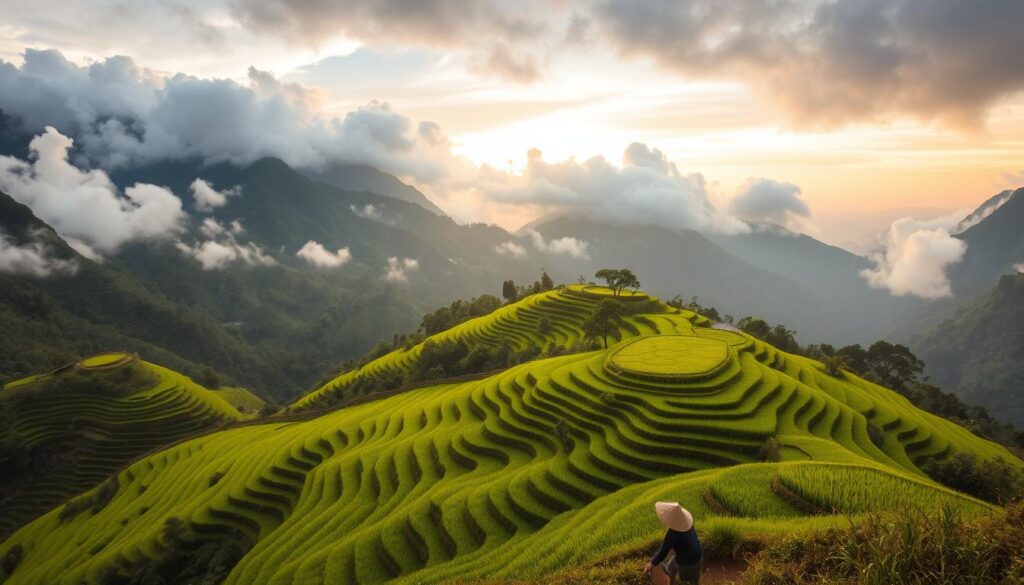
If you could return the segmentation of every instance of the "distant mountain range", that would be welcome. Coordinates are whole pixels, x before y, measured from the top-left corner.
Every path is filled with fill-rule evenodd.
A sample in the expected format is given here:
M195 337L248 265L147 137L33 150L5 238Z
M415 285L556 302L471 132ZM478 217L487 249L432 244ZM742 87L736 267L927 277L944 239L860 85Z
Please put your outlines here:
M455 298L498 292L504 279L529 285L546 269L559 283L591 279L598 267L632 267L646 289L662 297L693 296L737 318L750 314L796 329L801 342L866 343L895 333L901 340L935 325L973 295L991 288L1013 263L1024 258L1024 195L1003 193L984 204L968 221L975 224L958 236L968 243L967 257L949 272L957 298L938 302L896 297L869 287L857 273L871 262L844 250L774 226L756 226L749 234L721 235L643 225L619 224L557 214L539 219L517 234L487 224L458 225L416 189L367 165L340 164L303 173L269 157L246 166L181 160L115 171L110 177L122 187L141 181L167 187L180 197L190 216L184 242L199 242L205 219L241 224L240 244L257 246L275 261L273 266L233 265L209 271L168 242L135 242L99 264L80 256L26 209L4 195L0 229L19 238L42 227L62 253L83 267L77 274L40 278L0 274L0 317L16 335L1 339L0 375L40 370L101 349L128 349L192 375L207 364L236 382L283 401L317 381L310 372L326 372L367 351L375 342L415 329L422 314ZM241 193L212 211L200 212L188 187L198 177L219 189L239 188ZM317 268L295 256L311 240L331 251L346 248L352 259L339 269ZM397 283L384 279L390 263L407 261L413 266ZM575 238L578 250L551 245L564 238ZM45 306L46 318L30 317L33 305Z

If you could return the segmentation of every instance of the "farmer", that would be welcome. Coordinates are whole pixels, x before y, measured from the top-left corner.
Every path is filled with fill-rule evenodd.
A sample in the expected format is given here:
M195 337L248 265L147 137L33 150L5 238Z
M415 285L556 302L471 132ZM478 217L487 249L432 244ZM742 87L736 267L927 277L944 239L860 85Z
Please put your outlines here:
M695 531L692 514L681 506L678 502L656 502L655 507L657 516L668 529L660 548L651 560L644 567L645 574L649 575L653 585L669 585L677 574L683 584L699 585L702 557L702 547Z

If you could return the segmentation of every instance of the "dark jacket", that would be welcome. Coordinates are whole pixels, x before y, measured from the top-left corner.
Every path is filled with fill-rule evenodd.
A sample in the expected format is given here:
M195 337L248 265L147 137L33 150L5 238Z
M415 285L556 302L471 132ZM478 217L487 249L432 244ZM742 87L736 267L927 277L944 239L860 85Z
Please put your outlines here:
M657 565L664 561L670 550L675 550L675 557L677 565L690 565L698 563L702 558L702 547L697 536L695 528L691 527L687 532L681 532L669 529L664 538L662 545L651 560L652 565Z

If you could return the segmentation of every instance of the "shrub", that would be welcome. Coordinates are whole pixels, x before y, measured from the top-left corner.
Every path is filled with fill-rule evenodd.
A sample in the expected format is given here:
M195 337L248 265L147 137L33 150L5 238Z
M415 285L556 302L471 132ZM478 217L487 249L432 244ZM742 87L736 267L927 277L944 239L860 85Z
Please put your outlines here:
M921 468L925 473L940 483L983 500L995 503L1003 503L1020 496L1024 490L1024 479L1020 470L1000 458L979 461L975 456L965 453L960 453L940 461L930 460Z

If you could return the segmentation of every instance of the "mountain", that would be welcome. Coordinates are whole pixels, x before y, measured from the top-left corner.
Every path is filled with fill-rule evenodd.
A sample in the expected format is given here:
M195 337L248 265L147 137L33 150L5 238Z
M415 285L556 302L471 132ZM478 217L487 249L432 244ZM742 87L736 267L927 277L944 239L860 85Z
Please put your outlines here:
M151 450L220 424L242 420L243 415L220 396L176 372L141 360L131 354L111 353L91 357L67 365L49 374L36 375L9 383L0 390L0 441L4 472L0 484L0 537L6 537L19 525L50 509L68 498L98 485L124 464Z
M340 163L335 162L328 165L322 169L303 169L303 172L315 180L326 183L346 191L365 191L417 204L440 216L447 215L421 192L415 188L401 181L394 176L369 165Z
M953 297L913 303L893 321L881 337L907 342L914 337L936 328L955 315L959 308L984 296L997 285L1003 276L1016 271L1015 265L1024 261L1024 231L1020 226L1024 225L1024 188L1000 193L988 199L959 224L970 227L953 236L966 243L966 250L962 259L948 268L946 272L953 293Z
M1024 188L1009 193L1005 192L988 201L969 217L985 217L980 221L956 236L968 245L963 260L949 268L948 275L955 294L961 298L986 291L996 284L1002 276L1014 270L1014 265L1024 260ZM998 201L1006 199L1000 206Z
M252 367L254 373L263 369L257 356L220 324L190 307L175 303L113 262L99 264L83 257L71 248L47 225L34 216L30 209L0 192L0 232L20 246L41 243L54 259L77 267L74 272L58 272L45 277L0 272L0 354L0 372L9 378L22 376L32 371L55 368L90 353L117 348L139 353L189 375L198 376L206 365L236 364L238 373Z
M545 258L546 267L558 274L582 274L588 281L597 269L608 266L629 267L639 278L645 289L666 298L679 294L686 298L697 295L704 303L713 298L719 313L741 317L750 313L774 323L783 323L798 330L803 341L833 341L842 331L833 316L827 313L821 300L804 285L736 257L700 233L690 230L675 230L657 226L607 223L587 218L560 215L532 227L547 240L564 237L573 237L588 243L586 259L575 259L565 256Z
M1015 272L1002 277L994 289L961 307L954 316L933 329L911 339L911 347L927 366L926 372L934 382L944 389L955 393L967 402L984 406L998 418L1020 425L1024 422L1024 293L1024 274Z
M282 416L213 431L145 457L117 473L111 481L37 518L0 544L8 584L104 581L267 583L434 583L454 580L522 578L574 564L663 533L649 506L659 497L685 501L707 531L727 524L734 533L784 525L786 529L846 525L850 514L904 509L912 505L949 508L969 517L989 514L993 507L933 483L919 469L927 461L963 453L986 459L1001 457L1016 469L1024 464L1006 450L954 424L918 410L900 395L844 372L833 378L819 362L778 350L745 334L717 329L695 313L671 308L641 292L621 297L629 310L619 318L610 349L579 346L583 321L612 291L577 285L529 296L513 305L436 335L433 347L452 347L443 338L466 339L478 347L563 346L565 353L470 377L439 379L350 402L343 407ZM370 376L383 364L406 367L425 358L400 349L364 366Z
M877 340L898 315L921 303L918 299L893 297L888 291L871 288L860 275L860 271L872 267L871 261L840 248L826 244L805 234L798 234L776 225L753 225L750 233L730 235L718 234L708 236L729 253L750 264L798 283L816 296L818 304L832 317L831 339L837 343L865 343ZM817 338L827 342L829 337Z

